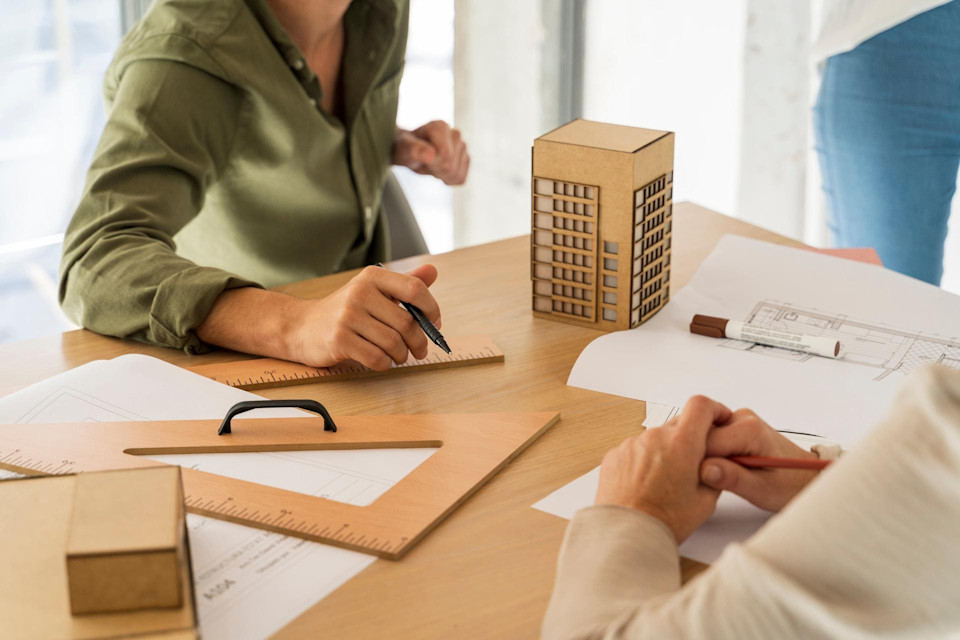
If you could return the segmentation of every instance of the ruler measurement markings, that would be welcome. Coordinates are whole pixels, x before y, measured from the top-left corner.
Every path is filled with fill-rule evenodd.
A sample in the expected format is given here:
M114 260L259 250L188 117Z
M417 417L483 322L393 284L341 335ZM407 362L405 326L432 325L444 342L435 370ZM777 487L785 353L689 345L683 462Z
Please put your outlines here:
M235 513L238 505L234 504L226 508L230 500L225 500L218 504L208 501L200 506L196 504L203 499L187 495L184 500L187 506L209 514L215 513L230 516L234 519L254 520L271 528L279 533L283 530L294 531L321 542L325 539L339 542L350 546L377 552L395 552L393 540L381 540L377 537L368 540L366 535L358 535L349 529L349 523L341 524L334 534L330 534L330 527L326 526L318 532L317 529L324 524L305 520L296 521L293 517L283 521L287 514L282 513L274 516L273 512L260 513L259 509L248 515L246 507ZM405 543L399 543L398 549Z
M461 347L450 354L442 353L432 347L430 353L421 361L412 360L393 366L388 371L375 371L354 362L338 364L330 367L312 368L293 363L269 359L250 360L214 365L202 365L192 369L197 373L236 388L258 388L289 384L297 384L331 380L372 377L399 371L415 371L419 369L442 368L484 363L493 360L503 360L503 355L487 336L472 336L460 339Z

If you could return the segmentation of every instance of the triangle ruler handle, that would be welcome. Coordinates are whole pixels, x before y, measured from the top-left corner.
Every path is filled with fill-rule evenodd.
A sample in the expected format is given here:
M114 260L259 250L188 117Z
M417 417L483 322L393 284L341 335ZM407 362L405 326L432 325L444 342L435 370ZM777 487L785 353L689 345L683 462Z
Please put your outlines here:
M219 437L220 420L0 425L0 467L30 475L48 475L165 465L144 456L168 454L422 447L438 447L437 451L369 505L360 506L193 469L182 467L185 506L190 512L394 559L401 557L441 521L557 421L560 413L439 414L380 416L335 416L337 431L324 431L324 421L312 418L233 419L232 432Z
M428 354L423 360L415 360L411 354L406 362L400 365L393 364L387 371L375 371L351 360L329 367L314 367L272 358L260 358L216 364L210 364L186 367L190 371L236 388L253 389L369 377L414 371L448 368L504 361L504 354L489 336L477 335L449 340L451 353L447 354L434 344L428 343Z

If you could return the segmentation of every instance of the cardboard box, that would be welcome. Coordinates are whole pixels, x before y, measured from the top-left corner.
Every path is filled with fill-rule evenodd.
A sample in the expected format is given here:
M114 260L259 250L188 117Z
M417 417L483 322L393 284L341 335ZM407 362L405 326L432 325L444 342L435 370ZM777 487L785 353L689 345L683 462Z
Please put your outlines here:
M76 481L76 489L67 545L67 569L71 608L73 615L181 606L183 599L180 576L184 562L184 515L179 467L166 466L151 468L78 475Z
M39 638L86 640L127 638L177 640L197 639L197 620L185 527L182 522L179 533L184 559L178 577L182 602L181 606L97 614L72 615L70 602L66 558L67 542L73 531L74 502L77 495L77 482L81 477L112 476L108 482L114 485L118 476L148 473L153 469L139 469L130 471L92 473L0 481L0 523L0 560L0 635L6 640L35 640ZM171 471L179 479L179 467L165 467L163 482L168 485Z
M674 133L607 124L578 119L535 139L532 154L532 194L531 272L534 316L605 330L634 328L650 318L669 300L672 212Z

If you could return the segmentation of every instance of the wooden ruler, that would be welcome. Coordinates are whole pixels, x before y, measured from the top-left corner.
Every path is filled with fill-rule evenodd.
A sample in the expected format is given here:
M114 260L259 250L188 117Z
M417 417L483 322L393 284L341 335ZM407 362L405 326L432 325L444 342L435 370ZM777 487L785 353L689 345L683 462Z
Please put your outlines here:
M388 371L375 371L351 360L331 367L317 368L277 359L264 358L188 367L190 371L233 387L249 389L341 380L390 374L411 371L419 371L504 361L504 354L488 335L477 335L449 340L451 351L448 355L431 342L428 347L428 354L423 360L417 360L411 355L407 362L400 365L393 365Z
M0 467L34 476L164 465L143 456L160 454L416 447L439 447L435 453L367 507L358 506L182 467L185 505L189 511L250 526L366 552L390 559L398 559L444 518L558 420L559 413L441 414L382 416L336 416L337 432L323 431L323 422L313 418L235 419L231 434L217 436L220 421L102 422L0 425Z

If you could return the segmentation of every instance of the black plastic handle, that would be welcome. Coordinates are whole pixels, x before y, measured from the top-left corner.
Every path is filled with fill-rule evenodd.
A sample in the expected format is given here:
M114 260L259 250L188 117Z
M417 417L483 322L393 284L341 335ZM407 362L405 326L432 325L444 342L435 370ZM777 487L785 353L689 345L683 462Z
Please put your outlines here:
M297 408L317 413L323 417L325 431L337 432L337 428L330 414L322 404L316 401L307 399L279 399L275 400L263 400L241 401L232 406L228 411L218 430L218 436L231 433L231 419L240 414L251 410L263 408Z

